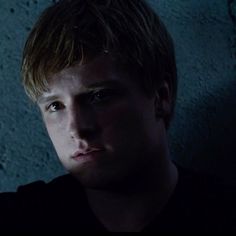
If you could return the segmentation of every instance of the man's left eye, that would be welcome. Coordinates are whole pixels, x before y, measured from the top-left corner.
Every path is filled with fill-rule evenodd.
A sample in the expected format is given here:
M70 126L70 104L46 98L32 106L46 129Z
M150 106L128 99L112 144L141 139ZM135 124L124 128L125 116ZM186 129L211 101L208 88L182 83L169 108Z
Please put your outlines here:
M114 91L113 91L109 89L103 89L105 90L95 91L97 92L92 92L91 96L90 97L90 102L91 104L95 104L105 102L111 101L110 100L114 94Z

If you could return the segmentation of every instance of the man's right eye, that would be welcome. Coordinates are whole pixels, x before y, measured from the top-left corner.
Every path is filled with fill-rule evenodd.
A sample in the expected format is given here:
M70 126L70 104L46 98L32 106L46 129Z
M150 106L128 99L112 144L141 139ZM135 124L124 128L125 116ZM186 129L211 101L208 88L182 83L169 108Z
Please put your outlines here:
M64 108L64 105L60 102L54 102L52 103L46 107L46 110L50 112L58 112L56 111L60 110Z

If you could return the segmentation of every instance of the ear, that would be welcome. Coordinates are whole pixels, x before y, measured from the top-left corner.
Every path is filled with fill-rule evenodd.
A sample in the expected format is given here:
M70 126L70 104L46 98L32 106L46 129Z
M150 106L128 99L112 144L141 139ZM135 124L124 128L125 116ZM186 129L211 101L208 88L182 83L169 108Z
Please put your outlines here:
M171 111L172 104L171 103L172 98L171 100L172 95L170 85L167 81L165 81L156 89L155 96L155 113L157 118L164 118L164 119L170 115Z

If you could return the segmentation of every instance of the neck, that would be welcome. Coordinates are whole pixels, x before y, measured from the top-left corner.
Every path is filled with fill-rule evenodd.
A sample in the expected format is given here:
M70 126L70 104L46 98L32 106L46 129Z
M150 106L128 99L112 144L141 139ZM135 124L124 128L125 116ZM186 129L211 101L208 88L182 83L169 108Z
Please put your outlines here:
M178 174L175 165L167 158L162 163L158 163L158 165L153 166L143 173L140 179L136 178L132 185L130 184L129 188L125 187L123 190L119 187L119 191L114 191L91 189L87 189L86 191L90 205L96 216L107 229L111 231L140 231L158 215L165 206L174 191L177 182Z

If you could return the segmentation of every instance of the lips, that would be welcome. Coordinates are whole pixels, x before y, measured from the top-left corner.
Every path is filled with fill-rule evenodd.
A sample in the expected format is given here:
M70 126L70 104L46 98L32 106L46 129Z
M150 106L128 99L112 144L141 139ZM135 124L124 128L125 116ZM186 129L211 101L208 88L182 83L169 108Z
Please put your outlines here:
M86 158L86 157L95 155L100 152L104 150L105 149L99 148L88 148L90 149L76 151L72 156L73 159L79 159Z

